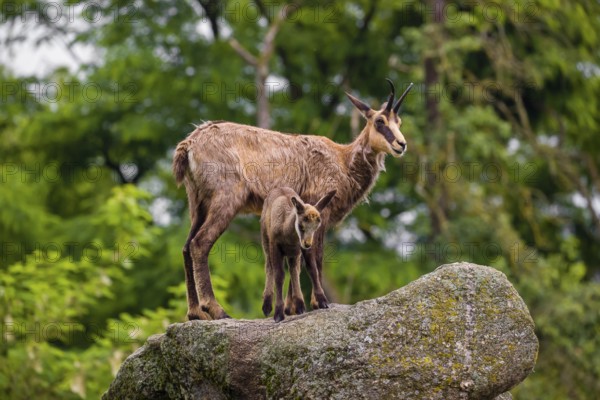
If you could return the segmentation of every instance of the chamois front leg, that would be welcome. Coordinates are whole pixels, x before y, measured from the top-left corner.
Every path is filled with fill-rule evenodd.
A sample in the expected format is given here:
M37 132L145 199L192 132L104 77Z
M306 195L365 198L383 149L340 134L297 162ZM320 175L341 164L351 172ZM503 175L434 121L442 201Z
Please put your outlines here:
M301 257L299 255L295 257L288 257L288 261L290 276L290 281L285 304L285 314L290 315L294 314L299 315L305 313L305 305L300 284L300 279Z
M275 245L271 245L269 255L270 263L270 267L274 277L275 284L276 300L274 318L275 322L279 322L285 319L284 311L283 288L285 274L284 267L284 257Z
M265 263L265 271L266 277L265 284L265 288L263 292L263 301L262 310L265 317L271 313L272 309L272 303L274 291L273 282L273 270L270 257L269 248L270 248L267 236L263 234L263 238L262 240L264 253L266 258Z
M313 248L307 250L305 249L302 250L303 255L312 285L312 289L311 304L312 309L328 308L328 301L325 295L321 285L319 272L318 272L315 254L315 250L313 245Z
M270 264L270 260L268 258L265 262L265 269L266 277L265 288L263 292L263 301L262 310L265 317L269 316L272 310L272 304L274 291L273 282L273 269Z
M315 235L315 242L313 246L313 252L315 256L315 259L318 275L319 284L324 297L323 282L323 267L324 245L324 229L320 229ZM311 295L311 304L315 309L315 304L319 308L328 308L328 301L325 297L325 307L322 307L322 302L321 300L315 291L313 285L313 289Z
M285 307L284 309L285 315L293 315L295 312L295 308L294 306L292 297L293 287L291 278L288 287L288 289L285 302ZM291 272L290 270L290 274L291 276Z

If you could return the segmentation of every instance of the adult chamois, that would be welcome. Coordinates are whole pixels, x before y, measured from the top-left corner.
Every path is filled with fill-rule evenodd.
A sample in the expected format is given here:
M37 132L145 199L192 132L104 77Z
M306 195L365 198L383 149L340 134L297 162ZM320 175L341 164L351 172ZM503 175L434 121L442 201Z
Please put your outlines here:
M339 223L370 191L384 165L384 158L388 153L397 158L404 154L407 147L406 140L400 130L401 121L397 113L412 84L405 91L394 104L395 92L393 83L388 80L392 92L381 110L373 110L368 105L347 93L348 98L366 119L366 126L351 144L338 144L325 137L313 135L294 135L228 122L208 122L199 126L175 148L173 170L177 184L184 183L188 198L191 221L191 228L183 249L186 281L189 319L219 319L229 317L215 298L210 277L208 255L213 245L238 213L252 213L260 215L264 200L271 190L278 187L292 187L304 201L314 204L330 190L338 191L329 206L321 215L322 223L315 236L315 242L311 249L302 251L308 270L316 268L320 282L322 278L323 238L327 227ZM327 308L328 301L322 289L314 287L310 303L315 308Z
M261 232L262 244L265 256L265 265L266 279L262 309L265 316L269 315L272 309L272 302L275 282L276 302L274 321L279 322L284 319L284 305L282 293L285 274L283 260L287 260L290 276L290 282L285 305L285 313L289 315L294 314L303 314L305 307L299 280L301 263L301 249L309 250L314 241L314 234L319 228L321 224L321 213L336 194L335 190L329 192L317 202L314 206L303 202L294 190L288 187L273 189L265 199L261 216ZM320 289L320 278L316 269L311 269L309 273L313 287Z

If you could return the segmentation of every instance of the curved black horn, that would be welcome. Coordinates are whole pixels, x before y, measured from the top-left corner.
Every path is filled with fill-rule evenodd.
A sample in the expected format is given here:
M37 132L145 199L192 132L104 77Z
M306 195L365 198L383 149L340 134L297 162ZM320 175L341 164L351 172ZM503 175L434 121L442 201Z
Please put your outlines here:
M386 78L386 79L390 86L391 90L391 92L387 101L386 110L388 112L390 112L392 109L392 105L394 101L395 95L395 88L393 82L388 78Z
M394 112L397 113L398 113L400 107L404 99L413 86L413 83L411 82L407 89L404 92L396 102L393 108Z

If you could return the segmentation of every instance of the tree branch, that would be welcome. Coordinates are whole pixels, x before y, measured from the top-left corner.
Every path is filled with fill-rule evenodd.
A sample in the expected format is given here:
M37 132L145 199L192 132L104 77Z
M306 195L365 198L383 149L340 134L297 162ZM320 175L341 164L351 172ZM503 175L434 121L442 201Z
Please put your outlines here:
M254 56L247 50L234 38L233 38L229 40L229 42L230 46L234 49L241 58L249 64L253 66L257 66L258 65L258 61L256 57Z
M270 125L269 105L266 90L266 82L269 72L269 63L275 48L275 39L283 22L291 11L296 9L294 3L282 7L270 24L262 42L260 53L256 56L249 51L240 43L234 38L229 40L230 45L242 59L255 68L255 81L257 88L258 95L257 102L257 123L259 127L268 129Z
M268 30L264 38L263 43L263 48L261 52L261 58L269 59L273 53L274 47L275 38L280 28L282 23L289 13L290 8L296 4L292 3L291 4L282 8L270 25Z

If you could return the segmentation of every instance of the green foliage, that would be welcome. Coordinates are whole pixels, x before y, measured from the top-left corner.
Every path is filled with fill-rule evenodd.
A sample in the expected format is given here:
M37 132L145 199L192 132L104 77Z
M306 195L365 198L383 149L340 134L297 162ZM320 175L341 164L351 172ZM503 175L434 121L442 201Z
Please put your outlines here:
M282 23L269 67L272 127L281 131L314 133L345 143L352 139L351 109L342 92L351 91L377 108L389 93L383 78L390 77L399 86L416 83L401 112L409 153L401 160L388 159L368 204L359 205L348 220L329 234L325 259L325 287L332 301L348 303L382 295L423 275L443 263L464 260L491 265L508 274L530 308L541 344L536 372L514 391L516 399L591 399L600 389L599 349L600 265L600 221L596 204L600 190L600 55L598 51L600 7L597 1L569 2L565 0L446 2L442 20L435 21L431 2L308 0ZM207 2L144 1L132 3L110 0L95 3L93 10L74 0L62 5L63 18L52 18L44 2L0 2L2 44L17 51L21 39L32 35L23 21L35 20L41 40L93 46L98 53L92 62L82 63L74 73L62 67L40 76L24 76L0 63L0 324L0 397L14 399L99 398L125 358L150 336L185 318L186 304L181 250L189 228L184 190L176 188L170 170L171 149L200 121L222 119L252 124L256 119L255 71L234 50L227 39L234 37L255 56L280 5L251 0ZM217 300L236 318L260 318L265 269L256 217L239 217L217 243L209 259ZM98 11L102 22L85 13L76 24L67 15ZM311 285L303 272L302 283L308 300ZM57 89L59 96L35 88Z

